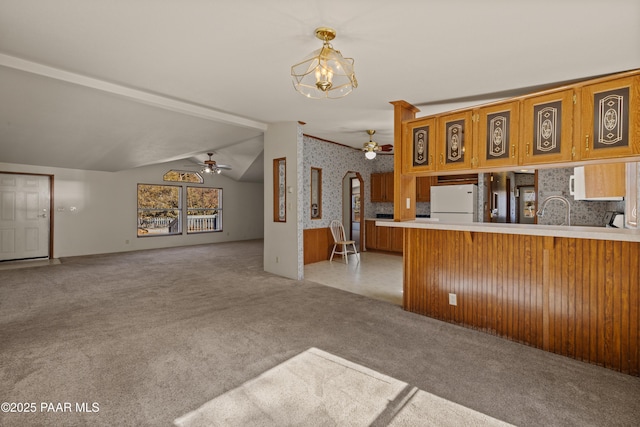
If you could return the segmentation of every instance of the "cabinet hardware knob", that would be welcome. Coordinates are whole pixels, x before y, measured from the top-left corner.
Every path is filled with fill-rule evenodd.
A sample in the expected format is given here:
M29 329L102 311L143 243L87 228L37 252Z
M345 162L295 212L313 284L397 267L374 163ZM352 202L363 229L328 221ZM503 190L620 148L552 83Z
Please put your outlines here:
M589 135L586 135L585 138L586 138L585 149L587 151L589 151Z
M528 158L529 156L529 148L530 144L528 142L526 145L526 149L525 153Z
M444 164L444 157L443 153L440 153L440 163L441 165Z
M516 157L516 147L514 143L512 146L512 153L511 157L514 158Z

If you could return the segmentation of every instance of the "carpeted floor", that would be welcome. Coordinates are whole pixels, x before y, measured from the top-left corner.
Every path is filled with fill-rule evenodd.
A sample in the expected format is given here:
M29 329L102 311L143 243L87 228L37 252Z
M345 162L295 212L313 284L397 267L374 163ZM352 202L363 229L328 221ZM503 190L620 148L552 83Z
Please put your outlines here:
M262 272L262 240L61 259L60 265L0 271L0 401L2 405L0 425L170 426L190 412L313 347L501 421L517 425L635 426L640 418L640 379L544 352L481 333L405 312L399 306L306 281L294 281ZM318 425L309 417L307 425Z
M305 425L311 421L316 425L381 426L399 427L428 425L506 427L511 425L412 387L405 383L317 349L312 348L299 354L244 384L208 402L196 410L177 420L176 425L180 427L208 427L214 425L260 427L267 423L278 426Z

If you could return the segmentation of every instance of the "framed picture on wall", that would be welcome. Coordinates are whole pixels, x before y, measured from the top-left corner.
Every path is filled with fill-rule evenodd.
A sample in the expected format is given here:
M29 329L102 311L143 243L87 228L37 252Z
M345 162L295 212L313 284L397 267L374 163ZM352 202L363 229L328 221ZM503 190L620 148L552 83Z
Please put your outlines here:
M274 222L286 222L286 158L279 158L273 160L273 186L274 191L273 195L274 199Z
M322 168L311 167L310 192L311 196L310 205L310 216L312 220L322 218L322 193L321 189L322 185Z

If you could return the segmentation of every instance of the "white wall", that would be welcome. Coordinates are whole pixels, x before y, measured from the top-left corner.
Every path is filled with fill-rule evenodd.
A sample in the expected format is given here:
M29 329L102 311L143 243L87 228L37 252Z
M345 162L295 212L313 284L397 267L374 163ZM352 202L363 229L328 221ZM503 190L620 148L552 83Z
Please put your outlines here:
M263 223L263 184L238 182L223 175L205 176L205 186L223 188L223 231L203 234L144 237L137 237L137 184L167 184L162 179L164 173L171 169L184 169L184 160L160 165L154 165L115 173L0 163L0 171L39 174L49 174L54 176L54 208L53 217L54 237L53 254L55 258L63 257L135 250L262 238L264 234ZM77 208L72 212L71 207Z
M302 163L303 155L302 132L299 125L295 122L270 124L264 138L264 270L282 276L298 280L303 279L303 272L302 211L302 206L299 202L302 198ZM274 222L273 215L273 159L286 158L286 222Z

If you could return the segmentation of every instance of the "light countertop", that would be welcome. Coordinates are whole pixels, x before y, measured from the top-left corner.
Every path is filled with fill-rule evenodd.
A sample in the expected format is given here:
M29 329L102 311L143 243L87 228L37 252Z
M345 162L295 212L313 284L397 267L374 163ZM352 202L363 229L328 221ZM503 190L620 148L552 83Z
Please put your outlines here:
M605 240L640 242L640 229L628 229L597 227L575 226L563 226L528 224L484 223L457 223L441 222L436 219L419 218L411 221L395 221L387 219L376 219L376 225L381 226L409 228L464 231L490 233L544 236Z

